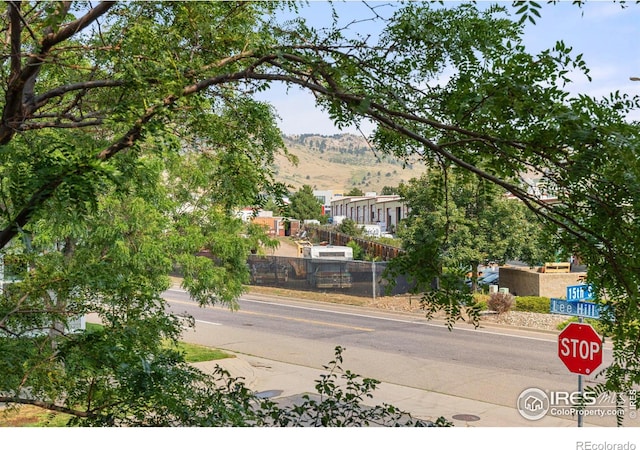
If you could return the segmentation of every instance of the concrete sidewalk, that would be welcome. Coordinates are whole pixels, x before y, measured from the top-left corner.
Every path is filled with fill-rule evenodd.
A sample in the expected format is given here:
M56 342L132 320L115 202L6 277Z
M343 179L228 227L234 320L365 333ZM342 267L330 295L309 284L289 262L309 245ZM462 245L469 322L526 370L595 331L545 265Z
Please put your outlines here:
M434 421L441 415L458 427L577 427L577 421L548 416L536 421L527 420L521 416L515 407L511 408L502 406L384 382L374 392L374 397L368 402L371 406L385 403L393 405L409 413L415 418ZM247 387L257 393L266 393L273 400L285 399L308 393L315 393L315 382L323 372L317 369L240 354L233 358L193 364L204 371L211 373L217 365L226 370L234 377L241 378Z

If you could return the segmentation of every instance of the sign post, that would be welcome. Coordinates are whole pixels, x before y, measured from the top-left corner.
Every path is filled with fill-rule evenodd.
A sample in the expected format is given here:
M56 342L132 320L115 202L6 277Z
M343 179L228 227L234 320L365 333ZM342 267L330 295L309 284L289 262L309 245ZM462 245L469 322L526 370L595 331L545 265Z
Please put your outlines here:
M550 311L553 314L573 315L579 317L579 322L568 324L558 337L558 355L570 372L578 374L578 388L581 398L583 393L583 374L590 374L602 364L602 340L591 325L583 323L583 318L600 319L599 305L591 301L595 299L592 287L589 283L572 286L568 286L566 292L566 300L551 298ZM578 414L578 427L582 427L583 415Z
M578 374L578 390L582 398L583 391L582 374L590 374L602 364L602 340L591 325L583 323L581 317L579 323L571 323L565 327L559 335L558 340L558 355L570 372ZM582 426L583 418L582 414L578 414L578 427Z

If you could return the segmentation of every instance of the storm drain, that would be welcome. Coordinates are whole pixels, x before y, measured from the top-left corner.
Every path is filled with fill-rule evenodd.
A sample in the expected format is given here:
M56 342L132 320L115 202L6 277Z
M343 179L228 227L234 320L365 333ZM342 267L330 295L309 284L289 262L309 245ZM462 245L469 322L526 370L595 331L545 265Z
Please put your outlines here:
M459 414L451 416L453 419L461 421L470 422L479 421L480 417L475 415L469 414Z

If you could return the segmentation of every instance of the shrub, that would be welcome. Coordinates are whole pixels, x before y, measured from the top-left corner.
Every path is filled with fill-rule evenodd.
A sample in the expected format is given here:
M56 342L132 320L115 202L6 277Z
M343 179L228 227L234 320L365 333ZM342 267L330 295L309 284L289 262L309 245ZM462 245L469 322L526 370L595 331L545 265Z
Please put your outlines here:
M489 295L486 294L474 293L473 296L475 302L478 307L479 311L484 311L488 309L488 305Z
M498 314L502 314L510 310L514 303L514 296L510 293L503 293L499 292L490 294L487 304L490 310L497 312Z
M356 260L364 260L365 253L363 248L355 242L354 241L350 241L345 245L353 249L353 259Z
M585 324L586 323L591 325L599 335L609 336L605 329L601 321L596 319L586 318L583 320ZM566 326L570 324L570 323L579 322L579 317L573 317L559 323L556 328L559 330L563 330Z
M514 309L518 311L532 312L539 313L550 313L550 298L546 297L530 296L519 296L515 298L515 304Z

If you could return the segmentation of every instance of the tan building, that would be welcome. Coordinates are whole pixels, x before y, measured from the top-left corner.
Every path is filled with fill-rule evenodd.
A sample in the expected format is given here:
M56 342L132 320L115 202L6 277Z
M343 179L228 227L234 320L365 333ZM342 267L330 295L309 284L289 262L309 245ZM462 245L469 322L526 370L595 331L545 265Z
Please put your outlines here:
M382 232L392 232L396 230L399 222L407 217L409 209L399 195L377 195L374 193L366 193L365 196L351 197L338 197L331 200L331 209L332 217L341 216L352 220L358 224L365 225L380 225Z

